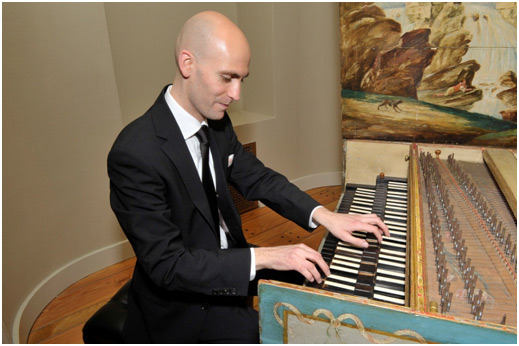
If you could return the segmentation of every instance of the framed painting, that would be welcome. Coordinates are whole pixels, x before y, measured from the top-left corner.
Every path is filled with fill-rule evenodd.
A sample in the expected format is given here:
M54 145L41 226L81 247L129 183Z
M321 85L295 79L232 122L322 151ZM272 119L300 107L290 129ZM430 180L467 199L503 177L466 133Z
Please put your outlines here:
M472 3L468 2L448 3L384 3L373 2L369 3L340 3L342 132L344 139L361 139L507 147L516 147L517 127L516 123L517 105L517 56L516 3Z

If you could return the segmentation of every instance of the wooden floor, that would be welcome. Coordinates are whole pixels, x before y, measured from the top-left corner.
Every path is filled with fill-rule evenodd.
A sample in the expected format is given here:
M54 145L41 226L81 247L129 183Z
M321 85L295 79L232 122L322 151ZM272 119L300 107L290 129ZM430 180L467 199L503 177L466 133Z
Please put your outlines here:
M136 258L132 258L90 275L67 288L53 300L49 304L43 311L35 322L30 333L28 343L60 343L65 344L82 343L82 329L85 322L102 306L106 303L121 286L131 278ZM267 207L253 210L242 215L244 233L248 242L260 246L271 246L304 243L317 250L325 231L322 225L310 234L293 223L281 217ZM339 199L342 190L340 186L332 186L310 190L306 192L329 210L334 210Z

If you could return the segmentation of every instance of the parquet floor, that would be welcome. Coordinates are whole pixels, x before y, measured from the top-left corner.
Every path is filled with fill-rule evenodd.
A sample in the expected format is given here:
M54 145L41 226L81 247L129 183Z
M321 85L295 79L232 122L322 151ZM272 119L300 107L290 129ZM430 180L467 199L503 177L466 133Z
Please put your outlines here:
M85 322L102 306L110 299L121 286L131 278L136 258L131 258L90 275L67 288L48 304L33 325L29 336L28 343L58 343L63 344L82 343L82 329ZM266 207L262 207L242 214L243 229L248 242L260 246L271 246L304 243L317 250L325 231L322 226L310 233L302 229L292 222L285 219ZM312 189L306 192L329 210L334 210L341 194L341 186L331 186Z

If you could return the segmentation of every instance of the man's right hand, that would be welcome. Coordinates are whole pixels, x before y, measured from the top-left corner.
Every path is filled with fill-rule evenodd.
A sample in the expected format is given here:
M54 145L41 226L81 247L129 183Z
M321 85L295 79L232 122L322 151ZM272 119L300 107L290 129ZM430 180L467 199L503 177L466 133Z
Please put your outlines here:
M290 245L274 247L260 247L254 249L256 265L256 270L267 269L271 269L281 271L287 271L294 270L302 274L308 281L322 283L321 275L316 266L319 266L322 271L326 276L330 275L330 271L328 266L324 261L320 253L316 251L304 244L298 244L296 245Z

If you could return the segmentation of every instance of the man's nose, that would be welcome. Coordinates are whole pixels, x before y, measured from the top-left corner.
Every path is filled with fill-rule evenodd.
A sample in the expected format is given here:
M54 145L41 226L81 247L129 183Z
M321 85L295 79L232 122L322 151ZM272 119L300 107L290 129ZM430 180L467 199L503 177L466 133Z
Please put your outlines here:
M240 99L241 87L241 80L237 79L234 79L229 87L228 91L228 95L233 101L237 101Z

